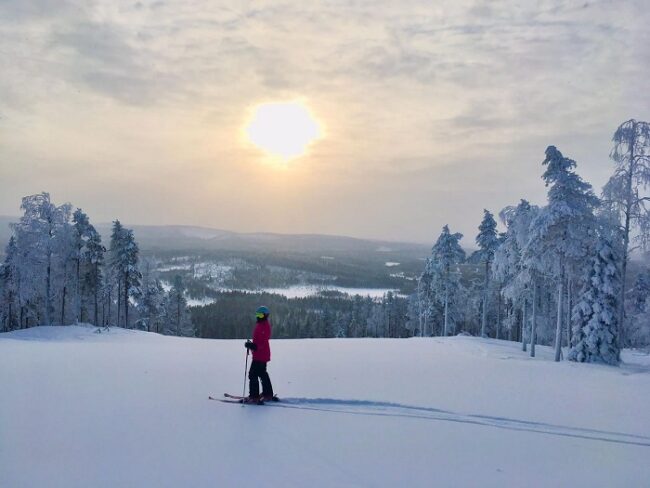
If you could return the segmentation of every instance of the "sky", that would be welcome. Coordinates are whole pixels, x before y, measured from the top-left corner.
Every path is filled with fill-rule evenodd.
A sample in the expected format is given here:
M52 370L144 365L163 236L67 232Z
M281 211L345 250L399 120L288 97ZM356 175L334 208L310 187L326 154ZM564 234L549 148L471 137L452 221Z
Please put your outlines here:
M578 163L577 171L599 191L614 168L609 157L612 133L627 119L650 120L650 14L645 0L587 1L309 1L135 1L0 0L0 215L19 215L20 197L48 190L57 203L69 202L84 209L95 223L118 219L129 224L189 224L246 232L316 233L433 243L445 223L472 244L485 207L495 213L524 197L539 205L545 201L541 162L547 145L554 145ZM278 164L246 138L245 126L257 106L298 100L319 125L321 133L302 156Z

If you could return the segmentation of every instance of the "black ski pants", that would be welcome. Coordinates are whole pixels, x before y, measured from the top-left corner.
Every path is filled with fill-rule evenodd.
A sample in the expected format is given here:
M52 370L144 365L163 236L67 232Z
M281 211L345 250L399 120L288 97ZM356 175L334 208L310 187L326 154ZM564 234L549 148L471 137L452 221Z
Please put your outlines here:
M249 384L249 394L251 397L255 397L259 396L259 385L258 378L262 383L262 395L273 397L273 390L270 378L267 372L267 362L253 360L248 375L250 381Z

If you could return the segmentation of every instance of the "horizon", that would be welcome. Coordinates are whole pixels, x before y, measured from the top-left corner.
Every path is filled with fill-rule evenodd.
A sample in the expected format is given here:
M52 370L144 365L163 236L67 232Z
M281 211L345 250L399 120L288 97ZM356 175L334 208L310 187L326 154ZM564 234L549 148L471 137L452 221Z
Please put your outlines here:
M546 202L542 162L546 146L553 145L578 163L577 172L598 193L615 168L609 157L612 134L625 119L648 119L650 99L643 96L650 64L641 62L650 39L646 26L649 15L640 0L621 3L552 1L537 5L508 4L497 7L473 0L436 4L413 0L397 7L387 2L348 5L317 2L309 5L269 4L142 2L122 6L103 0L86 5L41 0L28 4L12 0L0 4L0 57L6 67L0 75L0 180L0 214L15 214L23 196L47 190L57 203L70 202L86 211L94 223L119 219L137 225L184 225L226 229L242 233L317 234L399 242L433 243L444 224L464 235L463 244L473 244L484 207L494 214L524 198L537 205Z
M428 246L429 248L434 242L421 242L405 240L397 240L370 238L339 234L309 233L289 233L266 231L261 231L241 232L230 229L200 225L182 224L177 223L165 224L151 224L133 223L119 219L116 220L120 220L121 224L128 228L142 227L163 228L191 228L218 231L240 235L273 235L291 237L299 237L303 236L314 237L337 238L349 239L373 242L404 244ZM4 215L0 214L0 219L16 219L17 222L21 217L20 215ZM103 221L101 222L92 222L95 227L112 225L113 221ZM468 249L475 249L470 246L467 246Z

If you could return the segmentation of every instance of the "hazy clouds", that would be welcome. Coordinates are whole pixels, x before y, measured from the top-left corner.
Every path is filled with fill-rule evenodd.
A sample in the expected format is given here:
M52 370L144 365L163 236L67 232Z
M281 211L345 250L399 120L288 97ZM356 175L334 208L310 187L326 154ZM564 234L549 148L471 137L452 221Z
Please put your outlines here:
M649 119L650 37L647 27L650 17L643 1L547 2L430 1L228 2L201 1L81 2L4 0L0 10L0 213L16 214L20 196L48 189L57 201L69 200L85 209L96 220L120 219L133 223L187 223L241 230L331 233L432 242L445 222L472 240L484 206L494 211L525 196L539 202L544 198L540 163L547 145L554 144L578 162L580 174L600 188L612 168L608 159L611 135L618 124L629 118ZM327 137L306 157L281 170L260 164L258 152L240 142L240 131L247 108L256 103L288 99L303 96L325 126Z

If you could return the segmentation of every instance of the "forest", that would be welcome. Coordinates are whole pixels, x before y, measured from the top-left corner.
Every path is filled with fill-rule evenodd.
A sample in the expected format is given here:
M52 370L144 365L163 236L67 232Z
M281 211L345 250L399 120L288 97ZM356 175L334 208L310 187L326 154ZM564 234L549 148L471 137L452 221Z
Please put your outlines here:
M114 220L107 244L83 210L66 203L57 206L46 192L22 198L22 217L13 225L0 270L0 332L42 325L88 323L101 327L116 326L168 334L209 338L246 338L253 324L251 311L262 302L272 309L276 338L319 337L402 337L465 334L519 341L534 357L536 344L553 344L557 361L563 358L566 345L569 360L618 364L622 347L648 347L650 343L650 268L648 261L650 238L650 123L628 119L615 130L611 154L613 173L599 194L577 172L577 163L552 145L543 152L541 178L548 191L545 205L535 205L524 199L493 213L485 208L475 239L478 249L468 254L461 246L462 236L445 224L415 282L403 287L413 291L407 294L387 292L381 300L326 290L304 299L244 290L219 290L188 281L187 277L171 268L163 269L156 255L142 256L133 231ZM233 274L238 283L264 285L265 268L290 284L296 273L258 262ZM216 300L206 306L188 307L188 297L197 293L207 294ZM343 284L356 284L354 267L343 268ZM312 264L299 275L326 280ZM391 275L386 284L399 282ZM382 282L381 273L372 280Z

